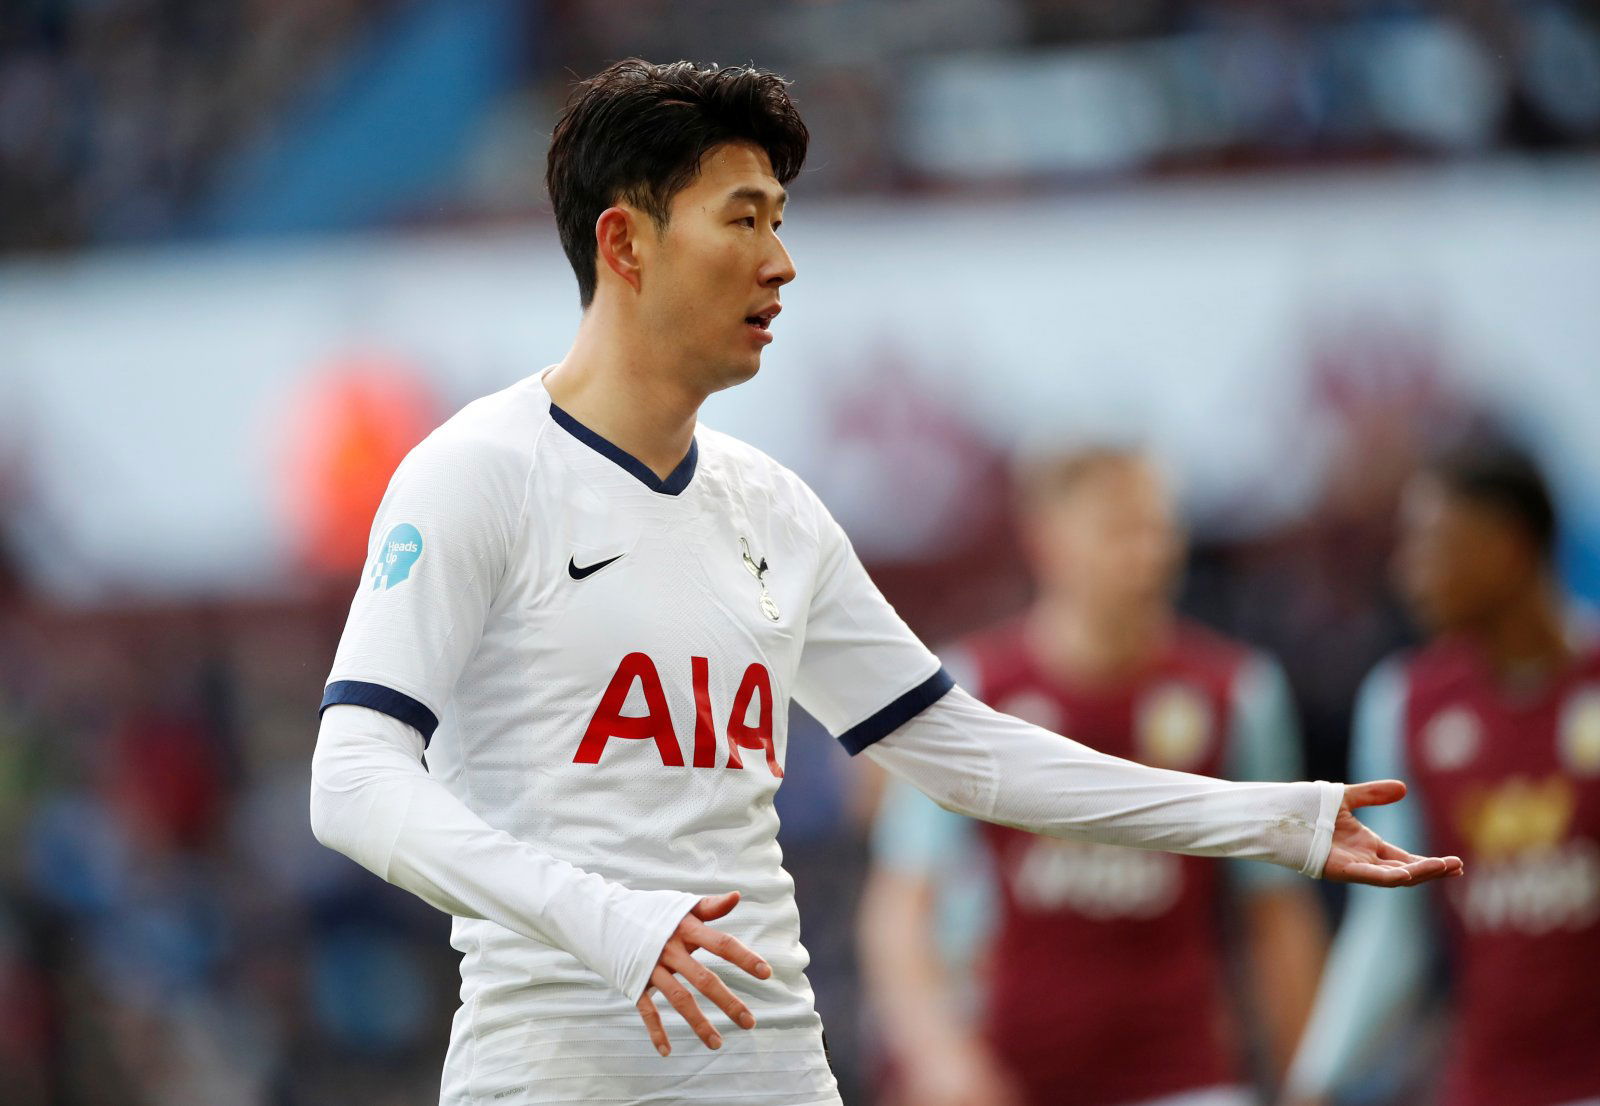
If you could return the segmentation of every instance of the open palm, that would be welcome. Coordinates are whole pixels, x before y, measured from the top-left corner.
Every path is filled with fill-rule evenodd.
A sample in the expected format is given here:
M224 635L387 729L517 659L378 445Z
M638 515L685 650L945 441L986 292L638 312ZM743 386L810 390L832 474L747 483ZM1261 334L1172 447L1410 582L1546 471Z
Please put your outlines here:
M1393 803L1404 797L1407 789L1403 781L1383 780L1345 786L1343 801L1335 822L1331 849L1323 871L1323 878L1336 881L1388 887L1413 885L1439 878L1459 876L1464 873L1463 861L1458 857L1420 857L1384 840L1354 817L1357 808Z

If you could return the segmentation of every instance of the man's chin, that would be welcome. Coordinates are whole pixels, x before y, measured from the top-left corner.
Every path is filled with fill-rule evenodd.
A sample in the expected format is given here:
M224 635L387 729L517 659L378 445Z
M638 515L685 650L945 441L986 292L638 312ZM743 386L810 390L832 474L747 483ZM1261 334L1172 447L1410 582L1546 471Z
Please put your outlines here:
M739 385L755 377L760 370L760 358L758 354L746 359L728 363L720 367L711 390L718 391Z

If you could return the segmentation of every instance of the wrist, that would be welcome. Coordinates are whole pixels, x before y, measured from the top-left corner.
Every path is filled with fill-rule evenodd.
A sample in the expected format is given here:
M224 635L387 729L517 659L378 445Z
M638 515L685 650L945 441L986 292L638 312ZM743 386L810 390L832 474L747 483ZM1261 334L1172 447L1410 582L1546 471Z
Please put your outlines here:
M1334 828L1338 814L1344 802L1345 785L1326 781L1316 781L1314 785L1318 790L1318 814L1312 829L1311 839L1306 858L1300 869L1301 874L1320 879L1331 851Z
M632 917L632 948L619 965L617 976L613 983L631 1002L636 1001L643 993L668 941L701 899L699 895L667 890L645 892L628 891L628 896L638 896L634 901L639 912Z
M634 1003L643 994L664 947L682 921L699 902L699 896L672 890L636 891L591 873L583 873L580 886L572 887L550 904L559 918L560 944Z

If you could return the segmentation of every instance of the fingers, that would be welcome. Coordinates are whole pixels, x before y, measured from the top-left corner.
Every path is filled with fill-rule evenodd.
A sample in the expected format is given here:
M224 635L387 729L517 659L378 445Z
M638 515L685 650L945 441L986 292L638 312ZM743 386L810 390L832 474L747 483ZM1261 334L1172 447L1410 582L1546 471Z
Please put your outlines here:
M644 1021L652 1042L662 1056L670 1055L671 1047L650 992L654 989L662 994L708 1048L719 1049L723 1039L706 1017L689 989L684 984L684 980L712 1001L743 1029L753 1029L756 1023L753 1013L709 968L694 959L682 946L668 947L652 974L645 993L636 1005Z
M1463 874L1464 866L1460 858L1452 856L1440 858L1420 858L1406 865L1405 869L1410 877L1410 882L1414 884L1451 876Z
M1384 805L1398 801L1406 794L1406 785L1400 780L1381 780L1345 786L1344 803L1352 810L1367 806Z
M686 952L672 951L662 957L662 965L679 975L724 1012L737 1024L745 1029L752 1029L756 1024L754 1016L747 1006L733 994L726 984L709 969Z
M724 894L702 898L690 912L693 917L703 920L713 920L721 917L730 912L740 899L739 891L731 891Z
M738 891L702 898L684 919L664 949L638 1007L657 1050L665 1057L671 1050L650 992L651 988L660 992L708 1048L717 1049L723 1044L721 1036L706 1017L686 983L712 1002L741 1027L749 1030L756 1025L753 1013L712 970L691 955L695 949L703 948L759 979L771 978L772 967L733 936L705 925L703 919L716 919L730 912L740 899Z
M678 934L690 948L702 948L739 967L756 978L765 980L772 975L772 968L750 949L731 935L698 922L681 927Z
M1413 857L1408 863L1397 859L1382 859L1374 861L1350 861L1342 864L1336 872L1328 873L1340 881L1386 887L1411 886L1440 878L1461 875L1465 868L1460 858L1452 856L1441 858L1425 858Z
M1344 866L1337 876L1340 881L1384 887L1394 887L1408 885L1412 878L1403 866L1361 862L1353 862Z
M1376 856L1383 860L1410 863L1423 859L1422 857L1412 854L1400 847L1381 840L1375 850Z
M713 1049L721 1048L722 1039L701 1010L692 995L679 978L665 967L658 965L651 975L651 983L668 1001L707 1047Z
M1381 860L1401 863L1406 866L1414 882L1419 880L1462 875L1464 871L1464 863L1459 857L1451 856L1432 858L1419 856L1387 842L1381 842L1376 852Z
M652 996L651 988L647 986L636 1006L646 1027L649 1038L661 1056L668 1056L671 1051L671 1046Z

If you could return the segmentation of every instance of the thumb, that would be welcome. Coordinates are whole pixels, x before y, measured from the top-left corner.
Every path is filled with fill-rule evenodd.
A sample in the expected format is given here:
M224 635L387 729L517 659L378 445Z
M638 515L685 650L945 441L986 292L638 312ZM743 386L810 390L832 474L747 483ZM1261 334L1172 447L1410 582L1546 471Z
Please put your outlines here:
M1345 803L1351 810L1363 807L1389 804L1397 801L1404 797L1407 791L1406 785L1402 781L1390 779L1345 786Z
M721 895L703 897L691 911L694 916L704 921L719 918L729 913L740 900L739 892L732 891Z

